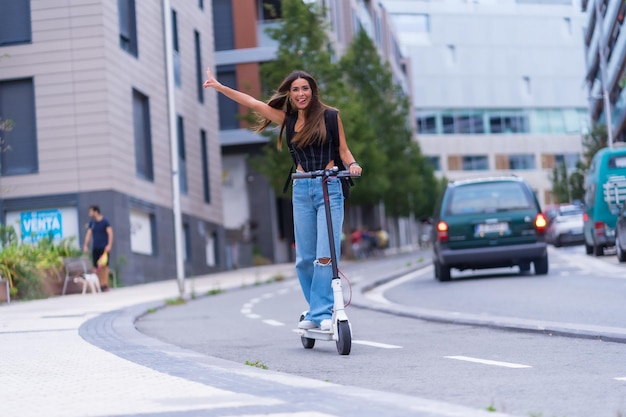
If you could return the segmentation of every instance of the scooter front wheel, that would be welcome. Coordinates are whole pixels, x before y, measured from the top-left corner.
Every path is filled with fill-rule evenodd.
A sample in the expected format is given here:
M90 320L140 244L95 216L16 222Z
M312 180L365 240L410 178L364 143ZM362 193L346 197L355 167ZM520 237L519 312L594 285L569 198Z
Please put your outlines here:
M337 321L337 339L336 343L337 347L337 350L340 355L349 355L351 350L351 333L350 326L348 321Z

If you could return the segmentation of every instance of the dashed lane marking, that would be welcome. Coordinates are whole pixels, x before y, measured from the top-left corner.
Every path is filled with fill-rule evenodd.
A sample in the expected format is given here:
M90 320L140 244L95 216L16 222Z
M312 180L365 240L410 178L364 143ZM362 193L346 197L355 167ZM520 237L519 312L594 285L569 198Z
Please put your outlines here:
M489 365L520 369L523 368L531 368L531 366L527 365L513 363L496 361L484 359L475 358L464 356L444 356L446 358L464 361L484 364Z
M266 319L262 322L265 323L269 325L278 327L280 326L284 326L285 324L279 321L274 320L270 319Z
M626 381L626 377L618 377L614 378L615 380L620 381Z
M400 349L403 347L401 346L387 344L375 342L360 340L352 340L352 343L356 344L365 345L369 346L382 348L387 349Z

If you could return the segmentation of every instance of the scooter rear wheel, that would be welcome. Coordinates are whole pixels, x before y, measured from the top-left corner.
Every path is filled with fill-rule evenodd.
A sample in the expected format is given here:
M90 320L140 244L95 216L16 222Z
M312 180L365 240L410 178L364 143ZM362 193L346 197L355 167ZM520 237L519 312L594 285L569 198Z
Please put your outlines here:
M315 339L311 338L306 338L308 337L301 336L301 340L302 344L305 349L311 349L314 347L315 343ZM304 320L305 316L303 313L300 317L299 321L300 321Z
M340 355L349 355L351 350L351 332L350 327L348 321L338 321L337 324L337 336L338 336L336 344L337 346L337 350Z

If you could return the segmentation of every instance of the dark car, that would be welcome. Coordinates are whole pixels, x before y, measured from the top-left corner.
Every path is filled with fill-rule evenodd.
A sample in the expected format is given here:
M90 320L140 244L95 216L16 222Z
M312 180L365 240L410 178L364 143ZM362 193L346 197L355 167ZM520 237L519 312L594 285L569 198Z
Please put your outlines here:
M435 211L432 237L435 277L440 281L449 281L451 277L450 269L468 270L518 266L522 273L528 272L532 262L536 275L544 275L548 273L549 266L545 232L547 223L535 195L530 187L522 178L512 177L487 178L457 181L449 183L438 202Z

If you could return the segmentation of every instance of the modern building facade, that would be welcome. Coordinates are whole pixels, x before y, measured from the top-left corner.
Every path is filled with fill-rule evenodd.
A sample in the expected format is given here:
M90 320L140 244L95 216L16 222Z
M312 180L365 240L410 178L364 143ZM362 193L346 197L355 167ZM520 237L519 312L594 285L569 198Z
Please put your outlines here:
M428 1L382 0L392 17L404 52L411 61L411 78L419 142L423 151L440 175L453 179L514 174L525 178L532 186L542 204L552 203L550 175L554 167L564 162L571 169L580 158L582 147L581 137L589 128L587 92L584 87L585 69L582 38L584 17L572 0L432 0Z
M623 23L626 16L626 2L622 1L596 0L582 0L582 11L586 13L583 32L585 52L586 70L585 78L589 98L591 119L594 124L607 125L607 122L611 125L610 133L613 141L626 142L626 91L624 90L626 74L626 31L622 32ZM608 97L610 112L605 111L605 92ZM607 114L611 115L607 121Z
M221 94L218 98L219 108L220 141L222 148L224 214L229 264L250 265L255 255L276 262L285 262L293 259L293 231L290 201L275 194L265 177L256 172L250 161L251 157L258 154L267 142L266 137L252 133L247 123L240 117L248 112ZM273 59L278 45L265 32L266 28L277 24L282 17L280 0L213 0L213 19L215 30L215 57L217 78L224 84L260 98L263 94L277 86L264 86L259 73L260 64ZM386 12L379 2L359 0L319 0L319 4L325 7L330 28L329 37L337 58L343 54L357 31L365 30L378 47L382 59L390 63L396 82L410 94L407 73L407 66L401 55L399 46ZM286 76L293 69L285 69Z
M205 68L213 65L213 32L210 3L200 0L141 1L129 0L87 0L76 2L60 0L2 1L0 20L0 118L14 120L13 130L0 132L3 142L0 172L0 223L14 225L23 240L34 241L45 235L76 238L82 244L89 205L99 205L103 214L111 221L115 237L110 266L123 265L119 279L126 285L176 277L175 207L178 203L185 275L189 276L224 269L225 265L220 145L218 138L218 102L201 88Z

